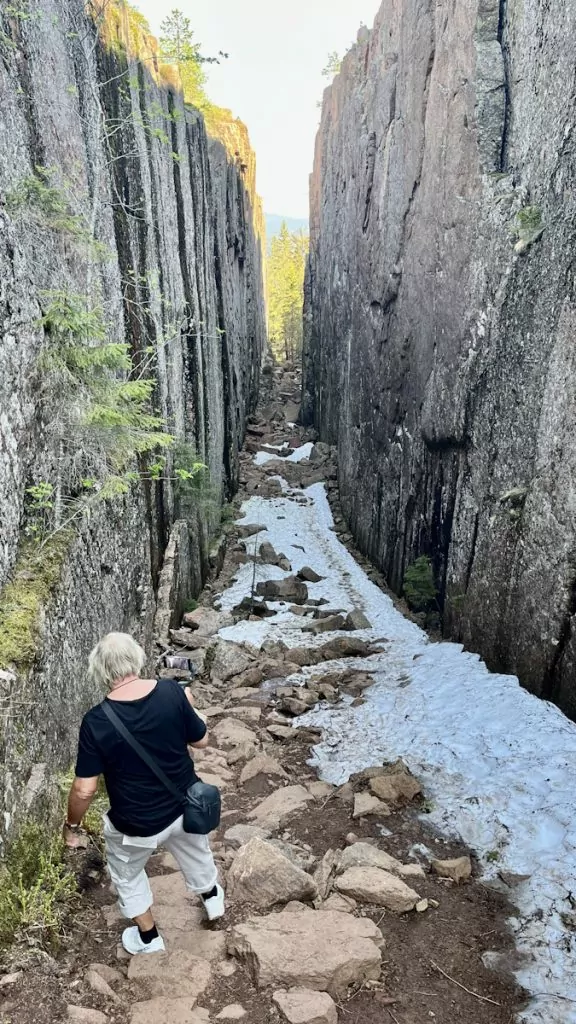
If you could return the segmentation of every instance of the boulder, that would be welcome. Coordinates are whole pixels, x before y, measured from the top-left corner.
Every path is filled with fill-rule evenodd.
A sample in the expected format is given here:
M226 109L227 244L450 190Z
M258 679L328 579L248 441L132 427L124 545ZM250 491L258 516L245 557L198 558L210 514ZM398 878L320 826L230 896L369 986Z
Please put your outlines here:
M314 898L316 894L316 887L311 877L296 865L274 846L258 838L254 838L240 848L228 873L228 893L237 899L262 909L296 900Z
M318 898L323 901L329 892L332 875L340 860L340 853L330 848L324 855L314 874L314 880L317 888Z
M221 749L228 749L244 743L250 743L255 747L258 741L255 733L244 723L232 718L227 718L220 721L211 731L211 737L218 745Z
M343 873L350 868L357 867L374 867L399 875L403 866L401 862L389 854L368 843L360 841L350 845L342 852L338 867L338 873Z
M269 608L265 601L258 598L244 597L240 603L233 608L233 613L239 616L254 615L262 618L276 616L276 611Z
M130 1024L206 1024L210 1020L208 1011L202 1008L194 1008L193 1003L189 998L157 998L133 1004L131 1011Z
M311 795L302 785L293 785L276 791L262 801L249 813L249 817L265 827L279 827L295 813L304 809L309 801L314 801Z
M418 780L408 772L404 771L384 775L371 779L369 784L371 790L379 799L392 804L400 804L409 802L422 793L422 788Z
M286 740L294 737L296 734L293 728L280 725L274 724L267 727L267 731L274 739L281 740Z
M356 867L347 869L335 882L335 887L344 894L365 903L381 906L390 911L397 914L407 913L412 910L420 900L420 896L400 879L389 872L374 867Z
M342 629L349 631L371 629L372 625L364 613L360 609L355 609L347 615Z
M267 526L260 524L241 524L236 527L238 536L241 538L248 538L254 536L259 533L267 530Z
M376 925L368 919L330 911L301 910L296 913L283 911L247 921L233 927L229 942L229 951L247 962L258 987L280 986L285 988L304 987L319 991L326 991L336 999L344 997L349 986L378 978L380 974L382 934Z
M227 755L227 764L232 766L242 761L247 761L255 755L257 749L254 740L242 740L231 749Z
M370 653L371 647L366 641L350 636L344 636L333 639L322 646L321 651L323 660L335 660L345 657L367 657Z
M345 896L339 893L333 893L317 908L321 911L335 911L343 913L351 913L356 909L357 905L356 901L350 897Z
M290 649L286 652L285 656L286 660L301 667L319 664L323 659L320 648L309 648L303 647Z
M223 1008L216 1016L215 1020L241 1020L246 1016L247 1012L241 1004L235 1003L236 1004L231 1004Z
M354 802L353 817L354 819L372 815L387 816L391 813L389 807L377 798L366 792L362 792L354 795Z
M279 762L273 758L265 754L259 754L249 761L242 770L239 781L242 785L251 779L261 774L283 777L287 777L287 773Z
M185 626L196 632L199 636L210 637L217 633L221 629L232 625L234 620L230 614L226 612L219 612L209 608L204 607L200 607L191 612L185 613L183 620Z
M184 950L176 950L171 953L159 953L152 956L135 956L130 961L128 969L128 979L135 982L139 986L145 984L151 997L187 997L189 1002L194 1002L209 986L212 976L212 967L208 961L197 957Z
M272 838L267 841L275 847L294 864L306 872L311 871L315 866L317 862L317 858L307 849L277 838Z
M345 619L341 614L337 614L320 618L309 624L303 627L303 632L308 632L317 635L326 632L337 631L343 628Z
M443 860L432 860L431 865L432 869L438 876L450 879L457 883L470 879L472 872L472 865L470 857L463 856L458 858Z
M269 838L271 834L269 830L254 825L238 824L228 828L224 835L224 842L234 849L238 849L254 838L258 838L263 840Z
M251 667L254 660L242 646L226 641L219 641L216 645L215 651L211 666L211 678L224 682L242 673Z
M325 577L321 576L308 566L303 566L298 572L296 577L305 582L316 583L322 581Z
M273 993L273 1001L278 1007L284 1019L290 1024L338 1024L338 1015L335 1003L327 992L319 992L308 989L292 989L290 990L280 990Z
M107 1024L108 1018L106 1014L98 1010L74 1005L71 1004L67 1006L67 1019L78 1024Z
M290 716L297 717L304 714L310 710L312 703L300 699L295 697L284 697L280 702L279 706L280 710Z
M262 708L257 706L243 706L242 705L234 707L234 714L236 718L244 722L248 722L256 725L259 722L262 715Z
M305 604L308 597L308 590L305 583L293 576L289 576L281 580L270 580L258 583L256 590L257 594L268 600L282 600L291 602L300 605Z
M234 685L238 687L243 687L252 688L260 686L263 679L263 674L259 666L252 664L250 668L238 675L234 680Z

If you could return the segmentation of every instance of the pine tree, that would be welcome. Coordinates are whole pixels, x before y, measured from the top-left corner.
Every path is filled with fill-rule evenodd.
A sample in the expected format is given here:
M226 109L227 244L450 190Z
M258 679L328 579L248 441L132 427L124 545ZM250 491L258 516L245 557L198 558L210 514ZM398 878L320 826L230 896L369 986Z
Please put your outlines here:
M270 346L277 357L293 360L299 356L302 348L302 316L304 275L308 248L308 237L302 232L290 233L285 222L283 222L278 236L272 239L271 247L267 270L267 290Z
M194 42L190 19L184 16L180 9L173 9L161 24L161 34L160 38L161 56L166 62L178 64L185 101L201 108L207 101L204 88L206 83L206 75L203 69L203 65L208 59L203 57L200 51L200 45Z

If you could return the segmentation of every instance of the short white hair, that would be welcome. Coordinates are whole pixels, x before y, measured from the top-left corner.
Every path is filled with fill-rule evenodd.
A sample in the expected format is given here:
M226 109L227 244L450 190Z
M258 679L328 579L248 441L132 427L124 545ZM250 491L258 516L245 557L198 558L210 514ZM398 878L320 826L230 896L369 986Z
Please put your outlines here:
M128 634L116 632L108 634L99 641L90 653L88 664L88 676L91 682L97 685L110 687L116 679L121 679L132 674L139 675L146 662L146 654L140 645Z

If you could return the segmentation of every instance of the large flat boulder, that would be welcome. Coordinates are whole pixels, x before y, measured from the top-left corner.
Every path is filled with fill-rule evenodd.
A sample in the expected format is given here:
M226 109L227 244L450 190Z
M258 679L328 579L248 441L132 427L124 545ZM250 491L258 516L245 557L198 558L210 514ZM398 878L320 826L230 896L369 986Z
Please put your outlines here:
M373 867L356 867L347 869L335 882L335 887L342 893L362 902L383 907L393 913L402 914L413 910L420 899L419 895L399 878L389 872Z
M187 997L191 1005L207 989L212 977L212 966L208 961L197 957L184 950L177 950L171 953L160 953L149 956L135 956L130 961L128 969L128 979L146 987L151 998L160 997Z
M371 920L332 911L322 912L304 909L295 913L284 911L251 920L233 927L229 941L229 951L247 963L258 987L292 988L302 987L318 991L326 991L335 999L342 998L350 985L378 979L380 974L382 933Z
M249 813L249 817L256 820L258 824L270 827L280 827L295 813L304 809L309 802L313 801L312 795L300 784L279 789L266 798Z
M198 636L210 637L216 634L219 630L228 626L233 625L234 620L231 614L227 612L217 611L213 609L205 607L200 607L191 612L185 613L183 619L184 625L198 634Z
M256 747L258 740L255 732L242 722L236 719L231 718L227 718L220 721L211 731L211 738L215 740L219 747L225 750L230 749L244 743L248 743L252 744Z
M275 846L259 838L254 838L240 848L228 873L228 894L242 902L249 903L258 908L267 908L277 904L285 904L292 900L302 900L314 898L317 894L314 880Z
M202 1008L194 1008L193 1004L187 997L175 998L162 998L162 997L136 1003L132 1007L131 1011L130 1024L206 1024L210 1020L208 1011Z

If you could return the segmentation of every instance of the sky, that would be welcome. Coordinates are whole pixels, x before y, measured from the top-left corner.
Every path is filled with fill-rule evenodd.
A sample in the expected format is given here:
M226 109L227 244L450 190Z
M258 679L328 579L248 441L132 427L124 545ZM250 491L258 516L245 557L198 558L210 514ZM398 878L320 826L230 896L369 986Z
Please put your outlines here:
M321 74L329 53L336 51L341 54L354 42L360 24L372 25L380 0L218 0L200 3L186 0L132 0L149 21L154 34L158 35L161 21L173 7L177 7L190 19L203 53L209 57L223 50L230 58L219 65L208 65L207 94L215 104L229 108L247 124L257 157L259 191L263 198L266 212L304 218L308 217L308 177L312 169L315 136L321 114L317 105L328 82Z

